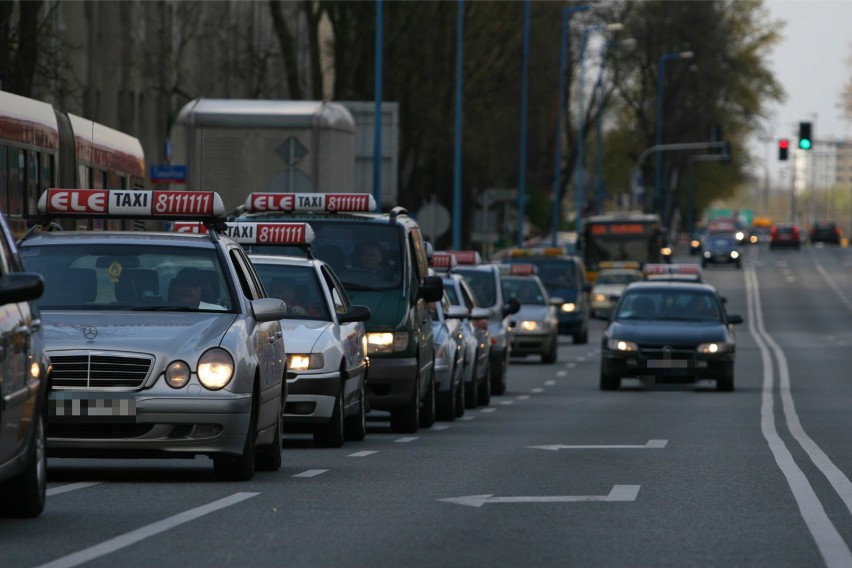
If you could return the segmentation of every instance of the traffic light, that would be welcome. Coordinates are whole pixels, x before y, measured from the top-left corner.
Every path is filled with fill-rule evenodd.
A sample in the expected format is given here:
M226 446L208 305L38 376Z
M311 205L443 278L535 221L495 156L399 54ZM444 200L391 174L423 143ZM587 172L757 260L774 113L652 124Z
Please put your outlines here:
M787 161L788 159L789 144L789 140L785 138L778 141L778 159L781 161Z
M812 147L812 140L811 136L812 130L812 122L799 122L799 148L803 150L810 150Z

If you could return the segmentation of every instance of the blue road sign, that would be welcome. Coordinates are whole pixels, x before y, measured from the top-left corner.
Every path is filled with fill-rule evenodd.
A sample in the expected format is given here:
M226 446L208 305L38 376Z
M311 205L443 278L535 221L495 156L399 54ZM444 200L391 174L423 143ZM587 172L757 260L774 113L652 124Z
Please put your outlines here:
M150 181L153 183L174 183L181 184L186 183L187 166L183 165L159 164L150 166Z

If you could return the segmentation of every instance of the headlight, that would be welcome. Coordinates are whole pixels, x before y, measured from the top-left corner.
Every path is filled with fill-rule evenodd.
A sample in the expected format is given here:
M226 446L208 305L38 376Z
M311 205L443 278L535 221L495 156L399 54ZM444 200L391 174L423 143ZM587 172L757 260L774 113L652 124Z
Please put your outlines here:
M703 254L704 257L706 258L710 258L712 256L710 252L709 251L705 251Z
M731 346L727 343L723 342L714 342L710 343L705 343L701 344L697 347L697 351L702 354L714 354L723 353L729 351Z
M235 368L233 358L226 350L219 348L213 348L204 353L199 360L197 372L198 378L202 385L209 390L218 390L223 388L229 383L233 376Z
M699 247L700 243L698 240L692 240L691 243L690 242L692 248L696 248Z
M603 294L595 294L593 298L594 302L603 302L606 300L606 296Z
M739 241L743 240L743 239L745 235L742 231L737 231L735 235L736 239Z
M373 332L367 334L368 354L383 353L389 353L407 350L409 339L409 332Z
M609 339L607 342L607 346L610 350L619 351L629 352L634 351L638 351L638 345L634 342L616 339Z
M738 258L739 254L737 251L731 251L730 256L735 259Z
M537 321L525 320L520 322L520 327L523 331L532 332L538 330L539 324Z
M320 369L324 367L324 358L322 354L314 353L316 354L292 354L288 355L288 370L299 371L314 369Z
M668 256L672 254L672 249L669 247L664 247L661 249L661 253L665 256Z
M188 364L183 361L174 361L166 367L165 376L166 383L173 388L181 388L188 383L190 376L190 369Z
M562 311L567 313L574 312L576 309L576 305L573 303L569 302L567 303L563 303L561 307Z

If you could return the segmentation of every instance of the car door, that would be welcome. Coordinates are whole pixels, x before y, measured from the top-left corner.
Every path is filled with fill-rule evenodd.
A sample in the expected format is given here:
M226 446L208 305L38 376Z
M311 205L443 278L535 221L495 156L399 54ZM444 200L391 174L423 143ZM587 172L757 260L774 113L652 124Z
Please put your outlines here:
M4 304L0 308L0 396L0 425L0 463L4 463L19 451L21 447L29 438L29 430L36 409L33 400L38 391L35 387L30 391L30 380L36 382L37 378L30 378L29 361L33 348L31 336L33 325L33 312L28 302ZM15 257L13 246L6 233L0 230L0 277L23 270Z

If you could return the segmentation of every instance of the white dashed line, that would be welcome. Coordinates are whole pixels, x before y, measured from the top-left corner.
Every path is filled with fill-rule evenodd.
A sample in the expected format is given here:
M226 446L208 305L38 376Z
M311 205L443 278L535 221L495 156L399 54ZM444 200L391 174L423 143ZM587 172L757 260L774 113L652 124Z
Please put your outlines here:
M324 469L313 469L311 470L307 470L303 472L293 475L292 477L308 478L318 476L330 470Z
M451 426L447 425L433 425L430 429L430 430L439 431L445 430L449 428Z
M561 377L567 376L567 371L558 371L556 374L556 376Z
M403 437L398 439L394 440L395 443L408 443L414 441L418 439L417 437Z
M566 366L569 368L574 368L576 367L576 363L575 363L571 362L573 363L568 363Z
M459 420L466 421L470 421L475 419L475 416L471 415L466 415L459 418L457 419Z
M510 400L500 401L500 405L505 405L503 406L515 404L514 403L515 401Z
M530 390L532 393L536 393L536 394L544 392L542 388L534 388Z
M544 382L545 386L552 386L556 384L556 381L554 380L549 380Z
M519 400L526 400L530 398L530 396L528 395L520 395L516 397L518 401Z
M346 457L365 457L379 452L377 451L361 451L351 454L350 454Z
M496 411L497 409L492 407L488 407L481 410L480 412L485 413L492 413Z
M61 494L101 484L103 482L78 482L64 485L47 489L46 494L48 496L52 496Z

